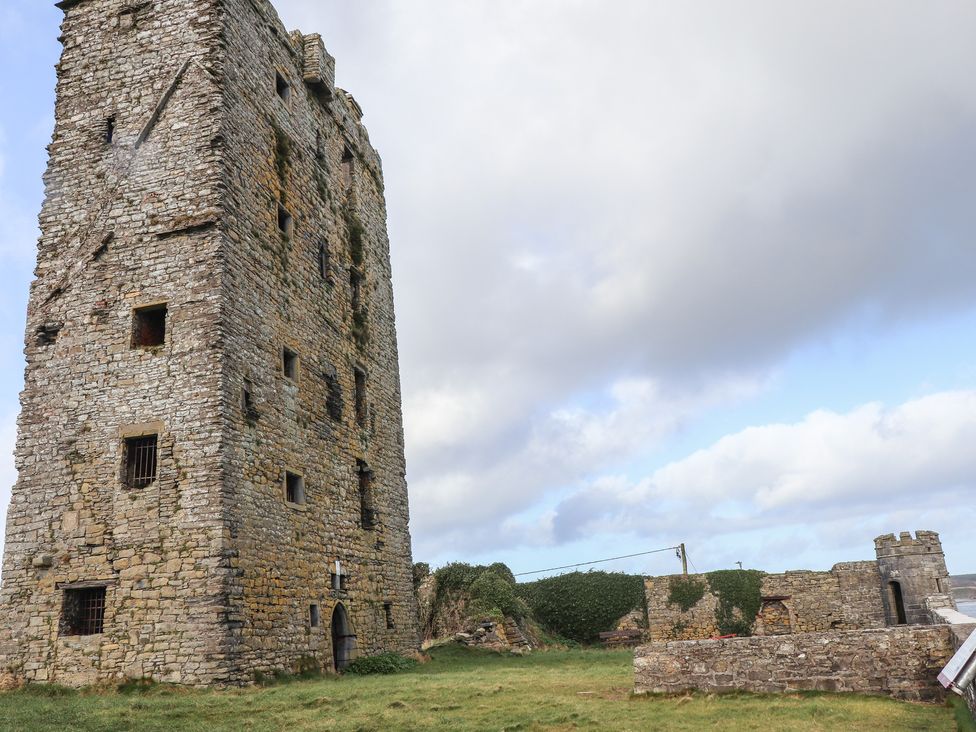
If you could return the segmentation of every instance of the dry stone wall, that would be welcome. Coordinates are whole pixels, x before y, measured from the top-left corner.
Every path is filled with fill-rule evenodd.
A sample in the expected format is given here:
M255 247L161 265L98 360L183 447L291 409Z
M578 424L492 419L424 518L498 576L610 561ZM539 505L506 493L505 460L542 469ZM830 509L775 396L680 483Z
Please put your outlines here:
M937 675L953 654L952 630L947 626L904 626L895 628L799 634L785 637L762 637L653 643L636 649L634 665L636 693L679 693L691 690L714 692L742 691L772 693L808 690L888 695L905 700L937 700L944 697L944 691L937 681Z
M56 112L25 345L28 360L16 456L19 475L8 514L0 605L0 664L24 680L75 685L130 677L188 684L246 683L258 672L334 667L332 620L336 608L343 655L416 648L418 641L412 584L399 379L382 171L353 98L333 86L332 61L318 37L287 32L266 0L65 0ZM155 476L136 488L127 476L126 439L157 436ZM134 347L134 308L165 304L165 341L151 347ZM68 625L70 604L93 589L105 599L97 633L80 634ZM295 355L291 376L285 376L285 353ZM336 561L345 578L333 589ZM287 493L286 473L298 480Z

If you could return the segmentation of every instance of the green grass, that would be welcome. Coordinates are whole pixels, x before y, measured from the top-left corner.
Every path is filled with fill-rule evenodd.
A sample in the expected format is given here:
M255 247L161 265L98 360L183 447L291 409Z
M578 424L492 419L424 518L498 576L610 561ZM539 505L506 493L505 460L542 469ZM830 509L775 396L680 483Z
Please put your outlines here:
M956 730L953 711L947 707L901 703L884 698L837 695L631 697L631 653L590 650L554 651L521 658L500 656L446 646L433 652L432 661L410 672L395 675L298 680L262 688L225 691L191 691L170 687L129 685L127 693L65 690L35 687L0 695L0 729L36 732L73 730L189 732L307 730L333 730L395 732L414 730L494 730L557 731L578 729L623 731L674 730L815 730L819 731Z

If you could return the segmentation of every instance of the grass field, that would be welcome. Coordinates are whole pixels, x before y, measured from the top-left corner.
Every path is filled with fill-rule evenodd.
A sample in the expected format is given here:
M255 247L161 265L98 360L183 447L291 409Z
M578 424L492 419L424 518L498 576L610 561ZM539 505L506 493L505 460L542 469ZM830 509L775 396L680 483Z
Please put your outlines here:
M660 730L832 730L881 732L887 730L957 730L952 711L946 707L909 704L882 698L837 695L642 697L631 697L631 653L624 651L552 651L519 658L446 647L434 651L430 662L415 670L393 676L323 678L282 683L270 687L225 691L191 691L166 687L151 687L126 693L115 691L71 691L36 687L0 695L0 729L33 732L59 731L178 732L336 730L389 732L403 730L610 730L614 732Z

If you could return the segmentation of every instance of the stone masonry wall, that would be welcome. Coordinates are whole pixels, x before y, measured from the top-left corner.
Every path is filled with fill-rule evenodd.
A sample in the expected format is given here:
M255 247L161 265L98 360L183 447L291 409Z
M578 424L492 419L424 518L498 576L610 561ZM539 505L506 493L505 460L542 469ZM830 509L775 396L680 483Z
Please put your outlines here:
M224 287L226 354L223 397L226 420L226 484L231 537L241 575L233 610L242 669L269 671L309 662L328 669L333 665L330 619L339 602L349 616L359 653L416 650L419 644L412 574L398 361L381 164L360 121L361 111L348 93L330 86L327 69L310 85L307 74L331 65L317 36L288 35L269 4L250 0L228 0L224 138L226 178L234 182L227 199L227 266ZM359 486L359 464L371 471L376 527L363 527ZM284 470L304 476L305 504L292 505L283 499ZM286 379L281 368L283 347L296 353L299 361L297 379ZM249 418L240 407L244 381L248 381L256 414ZM337 559L348 578L342 591L332 590L331 575ZM366 377L362 414L357 414L356 369ZM290 234L279 230L279 205L293 217ZM317 629L309 626L309 606L319 604L323 621ZM284 98L275 87L279 79L289 86Z
M868 561L838 564L829 572L794 571L767 575L763 578L761 593L764 598L774 598L773 603L783 605L789 617L790 632L817 632L831 629L850 630L884 626L885 620L877 563ZM692 579L700 581L705 589L702 599L686 612L669 601L672 577L668 576L645 578L648 619L648 634L652 640L684 640L708 638L719 635L715 617L718 600L708 589L706 575L691 575ZM766 630L761 620L756 627L756 634L763 634Z
M925 605L927 597L951 593L951 586L939 535L930 531L916 531L914 538L910 532L902 532L897 538L892 534L879 537L875 541L878 564L884 590L883 597L888 623L893 625L900 622L897 596L899 593L905 621L910 624L926 623L928 619L928 612Z
M188 684L245 683L258 671L333 668L332 611L341 603L348 620L338 626L362 653L417 648L396 341L381 167L353 98L333 86L333 64L318 37L287 32L266 0L65 0L54 128L26 335L27 365L16 456L19 475L8 514L0 603L0 665L26 680L77 685L131 677ZM106 588L103 632L79 636L64 630L66 592L93 586ZM125 438L158 435L157 475L149 485L132 489L123 478ZM153 348L133 348L133 308L163 303L167 306L165 343ZM286 501L285 470L305 479L301 501ZM298 356L295 379L283 375L284 348ZM340 590L331 589L336 559L347 576ZM357 410L356 369L366 390ZM360 473L366 480L368 501L360 500Z
M213 225L219 209L220 157L210 142L219 129L220 91L213 78L220 56L216 3L157 0L136 12L113 0L66 1L56 106L34 282L31 287L25 344L27 364L16 453L19 474L8 512L0 607L0 665L14 668L25 680L77 685L101 679L150 676L167 682L202 683L227 678L222 612L225 579L215 571L221 560L220 440L221 352L213 344L219 321L219 239ZM64 592L87 582L107 587L104 633L89 636L68 635L59 631ZM123 437L148 432L159 434L158 478L146 488L128 489L121 477ZM132 348L133 307L168 302L167 339L154 349ZM167 91L179 77L179 90L166 101ZM190 220L212 224L188 229Z
M944 691L937 681L937 675L953 654L952 632L948 626L902 626L895 628L798 634L792 636L739 638L717 641L708 640L652 643L638 648L635 653L635 689L637 693L679 693L691 690L719 693L738 690L763 693L809 690L889 695L905 700L936 700L944 697Z

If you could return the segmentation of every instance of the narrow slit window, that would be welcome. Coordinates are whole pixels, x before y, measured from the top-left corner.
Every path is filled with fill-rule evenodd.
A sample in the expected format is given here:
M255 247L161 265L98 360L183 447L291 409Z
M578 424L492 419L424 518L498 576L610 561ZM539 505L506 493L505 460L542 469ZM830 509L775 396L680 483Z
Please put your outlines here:
M309 624L311 628L318 628L320 624L320 609L319 605L315 604L311 604L309 607Z
M343 182L347 190L352 187L354 177L355 157L350 147L347 144L344 149L341 161L342 165Z
M277 94L286 104L290 99L291 93L291 89L290 85L284 77L280 73L276 73L275 85Z
M368 530L374 529L377 523L377 514L374 507L373 494L373 474L364 461L358 461L359 492L361 513L361 524L363 529Z
M285 487L286 501L291 504L302 505L306 503L305 486L303 477L297 474L286 471L285 476Z
M146 488L157 479L158 450L158 435L148 435L128 438L124 441L124 464L123 468L126 485L130 488Z
M358 313L362 311L362 284L363 278L359 270L354 267L350 269L350 282L351 304L354 313Z
M165 344L167 325L167 306L165 304L135 309L133 316L132 349L148 349L161 347Z
M366 393L367 383L367 376L364 370L357 368L355 371L355 400L356 418L357 424L361 427L365 427L367 420L367 397Z
M299 356L293 351L286 347L282 350L282 372L286 379L297 381L299 372Z
M250 379L245 378L242 385L241 404L242 412L245 418L250 421L256 420L258 416L258 412L255 403L253 385Z
M277 209L277 218L279 231L287 238L291 240L294 230L294 221L293 217L284 206L279 203Z
M324 163L326 160L326 150L324 137L321 131L316 131L316 160L320 163Z
M68 589L64 591L61 622L61 634L68 636L86 636L103 634L106 599L106 586L79 589Z
M386 619L386 623L387 629L395 629L395 623L393 613L393 604L388 602L384 604L384 610Z
M113 144L116 130L116 118L114 115L107 118L105 122L104 135L104 140L106 144Z

